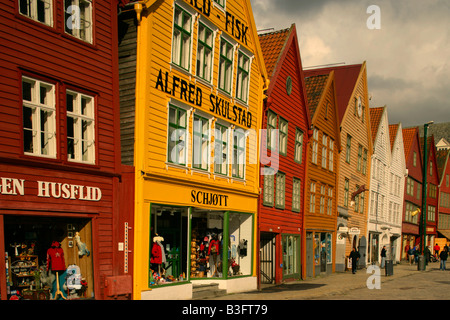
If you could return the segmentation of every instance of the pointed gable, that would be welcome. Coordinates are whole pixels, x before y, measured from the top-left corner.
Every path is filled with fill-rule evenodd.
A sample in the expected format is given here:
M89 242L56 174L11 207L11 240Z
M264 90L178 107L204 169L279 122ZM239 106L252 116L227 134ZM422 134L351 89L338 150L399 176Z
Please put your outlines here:
M391 150L393 150L394 144L397 137L399 128L399 124L390 124L389 126L389 130L390 140Z
M307 76L305 79L306 92L308 103L311 119L313 118L316 110L318 106L328 81L329 75L325 74L326 75Z
M310 76L323 75L329 74L332 71L334 71L334 75L336 90L336 97L338 109L339 119L339 123L341 123L350 101L351 95L352 97L354 91L361 72L362 70L363 64L353 64L355 65L337 66L339 67L322 68L307 70L307 71Z
M289 28L273 32L259 35L260 44L266 67L268 75L270 79L274 75L274 71L280 58L282 52L287 42L289 34L290 34L291 28Z
M438 150L436 154L437 169L439 174L440 180L440 184L442 184L445 170L447 166L450 150L448 149L441 149L443 150Z
M370 120L371 124L372 140L373 144L375 142L379 127L383 113L385 109L385 107L378 107L376 108L370 108Z
M411 128L404 128L402 133L403 133L404 144L405 154L405 159L407 160L412 148L413 143L415 138L417 134L417 130L419 130L415 127Z

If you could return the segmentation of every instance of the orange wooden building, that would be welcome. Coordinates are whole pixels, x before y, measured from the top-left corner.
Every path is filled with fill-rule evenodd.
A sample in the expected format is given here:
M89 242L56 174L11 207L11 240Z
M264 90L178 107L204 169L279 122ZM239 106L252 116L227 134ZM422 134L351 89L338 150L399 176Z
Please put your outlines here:
M305 78L307 97L310 111L312 132L308 143L304 209L305 213L304 222L304 232L305 240L303 244L305 258L302 270L303 276L312 277L321 274L327 274L335 271L335 251L337 219L337 202L338 194L337 189L339 168L338 164L341 145L334 71L324 75L315 75L305 70Z

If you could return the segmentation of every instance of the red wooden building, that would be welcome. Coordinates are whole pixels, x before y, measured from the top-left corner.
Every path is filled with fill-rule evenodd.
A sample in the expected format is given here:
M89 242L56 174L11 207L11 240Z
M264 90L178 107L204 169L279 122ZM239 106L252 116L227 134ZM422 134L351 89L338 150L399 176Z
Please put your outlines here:
M134 169L121 165L120 150L117 48L117 3L104 0L42 1L5 0L0 2L0 61L0 215L0 251L7 261L0 263L0 299L67 299L90 298L99 299L116 298L131 293L131 259L128 248L132 248L132 237L128 238L128 232L133 226L133 196L126 193L133 192Z
M310 118L306 100L306 95L303 72L296 29L294 23L290 28L260 35L260 42L270 81L270 85L266 93L268 97L265 105L262 128L267 130L267 139L262 139L261 170L267 170L265 174L261 174L261 183L262 189L259 207L260 257L260 283L277 283L289 279L299 279L301 275L301 246L303 215L306 151ZM271 134L278 128L278 137Z
M409 248L420 244L420 232L419 228L421 216L417 209L421 210L422 202L422 188L423 174L422 176L423 161L420 144L418 127L403 128L404 143L406 166L408 174L405 180L405 186L404 205L402 223L402 259L406 259L408 250Z
M438 214L439 210L438 206L439 200L439 188L440 180L437 159L437 152L435 144L434 135L432 135L427 138L427 157L428 161L427 168L427 193L426 206L427 210L426 215L427 215L426 224L426 244L430 249L432 251L437 234ZM421 137L420 141L421 151L423 156L424 141L424 137Z
M444 238L447 243L450 239L450 163L449 159L450 151L449 149L442 149L437 151L437 162L440 180L439 187L439 198L437 230L438 232L438 238Z

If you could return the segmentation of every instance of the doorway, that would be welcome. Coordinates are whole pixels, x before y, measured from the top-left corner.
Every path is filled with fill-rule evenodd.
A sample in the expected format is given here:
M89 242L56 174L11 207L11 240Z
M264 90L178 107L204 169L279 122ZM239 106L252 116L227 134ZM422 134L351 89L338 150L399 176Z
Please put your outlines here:
M265 232L261 232L260 237L260 265L261 283L266 284L271 284L275 283L275 258L276 238L276 234L272 233Z

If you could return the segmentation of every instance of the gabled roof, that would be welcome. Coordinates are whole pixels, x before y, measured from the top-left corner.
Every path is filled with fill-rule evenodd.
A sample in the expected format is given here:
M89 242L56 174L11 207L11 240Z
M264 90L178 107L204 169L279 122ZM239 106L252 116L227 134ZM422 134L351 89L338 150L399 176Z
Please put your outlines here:
M448 160L450 154L450 150L447 149L437 150L436 155L437 169L439 174L440 180L440 185L443 181L444 173L447 166Z
M310 114L311 120L314 115L319 103L328 80L329 76L328 74L323 75L309 76L305 78L306 93L309 107Z
M259 38L262 52L266 66L268 77L269 75L270 80L274 74L276 66L281 56L281 54L287 42L289 34L290 34L291 28L284 29L274 32L262 34L259 35Z
M309 127L311 119L306 92L306 88L303 71L299 46L295 24L291 24L290 28L274 32L259 35L259 41L262 54L266 68L267 75L270 82L267 90L267 94L270 95L276 83L275 79L277 78L283 65L290 47L294 47L296 58L298 62L297 70L298 74L298 78L300 82L301 98L305 107L307 127Z
M354 90L358 79L364 64L355 64L353 65L349 65L315 69L305 70L305 76L307 71L309 76L318 75L323 75L328 74L332 71L334 71L334 75L336 90L336 96L338 108L339 119L339 123L341 123Z
M404 146L405 152L405 160L407 160L409 155L410 154L412 145L415 138L418 133L418 128L416 127L412 127L410 128L404 128L402 133L403 133Z
M390 143L391 147L391 151L392 151L395 141L396 138L398 133L399 125L400 124L390 124L389 127Z
M369 108L370 112L370 118L372 137L372 141L374 144L377 135L382 116L384 111L385 111L385 107L378 107L374 108Z

